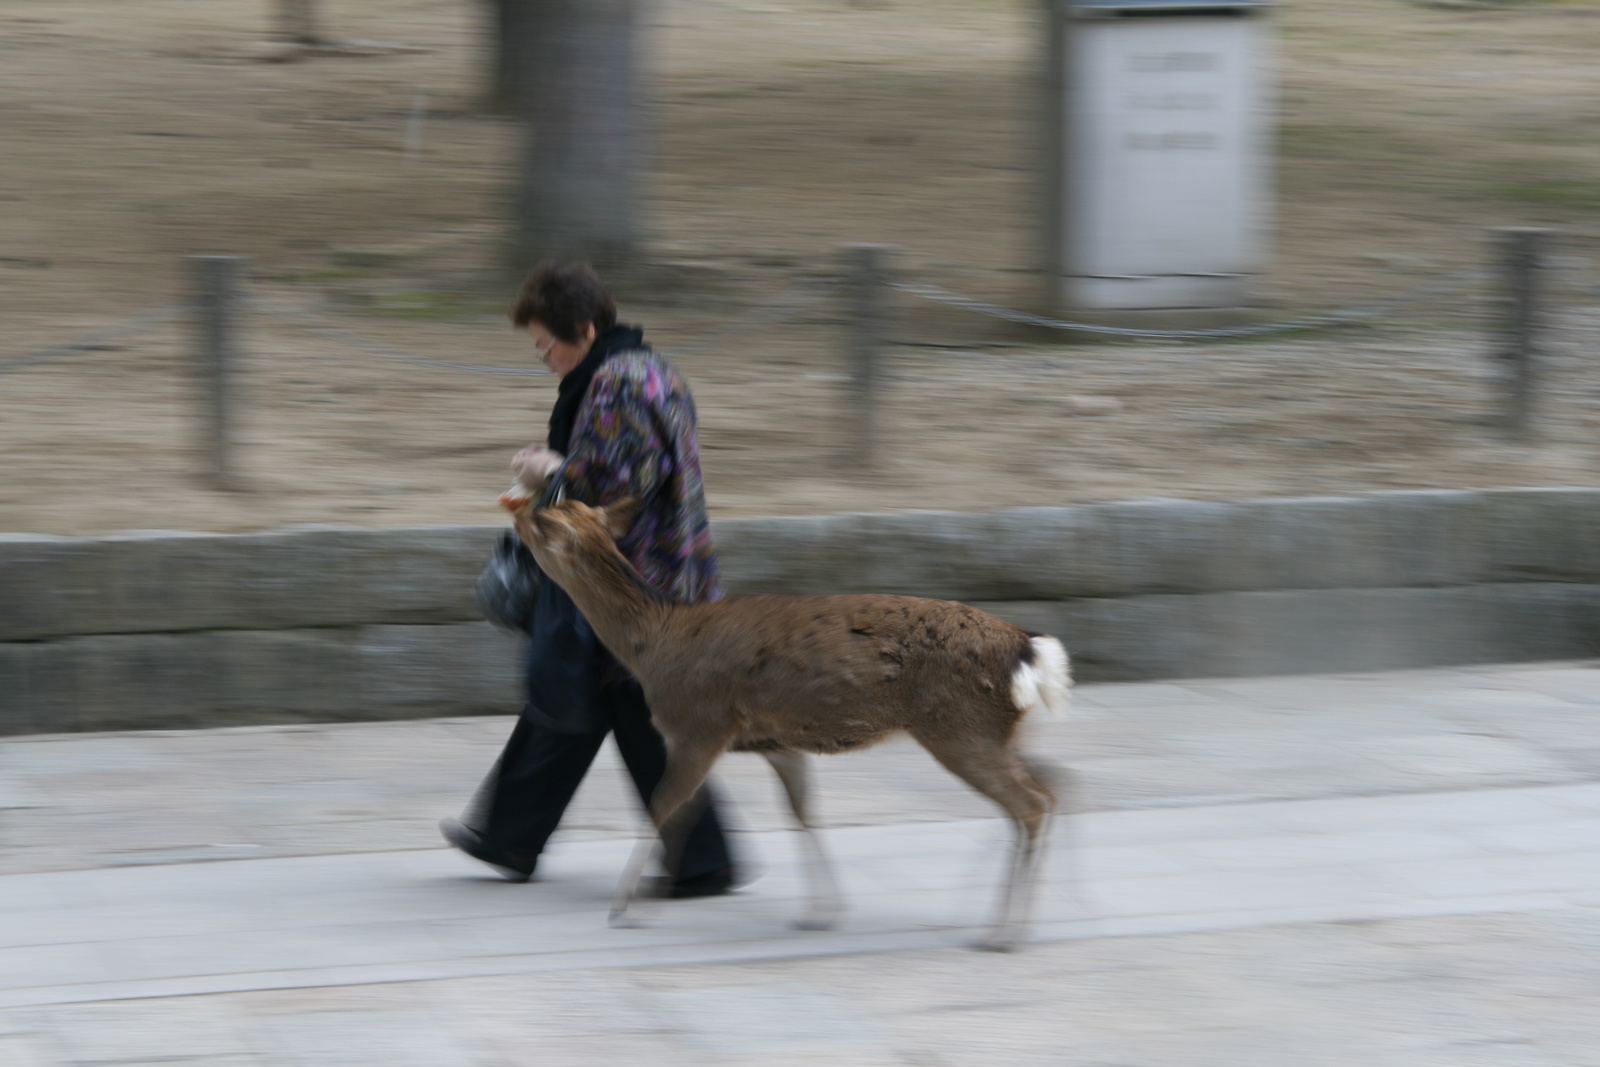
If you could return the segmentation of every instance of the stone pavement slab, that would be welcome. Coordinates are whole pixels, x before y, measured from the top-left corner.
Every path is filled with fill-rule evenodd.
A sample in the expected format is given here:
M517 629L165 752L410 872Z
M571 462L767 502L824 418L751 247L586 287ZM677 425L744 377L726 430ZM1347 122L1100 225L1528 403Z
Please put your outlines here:
M1076 771L1084 807L1101 810L1571 783L1600 779L1600 666L1584 663L1477 667L1375 674L1079 686L1071 718L1030 724L1029 748ZM510 732L512 719L495 718L41 736L0 740L0 872L413 849L433 846L439 817L459 812ZM821 821L834 827L991 817L994 807L957 782L908 740L818 761L815 765ZM607 745L563 824L562 840L637 830L640 813L616 754ZM755 831L788 829L788 818L764 760L734 753L716 767L735 825Z
M574 842L550 853L542 881L520 888L481 874L470 860L443 849L0 876L0 1007L268 989L469 977L580 968L706 963L954 946L974 941L991 905L1008 846L1008 828L1000 819L838 829L828 834L852 909L837 931L819 934L786 928L803 909L803 880L791 834L763 833L746 842L768 865L764 878L731 898L655 905L640 928L608 929L605 906L631 844L625 837ZM1067 826L1047 862L1036 905L1036 938L1042 941L1430 915L1600 906L1600 784L1446 794L1261 803L1083 815ZM1518 830L1558 824L1565 836L1532 851L1515 847Z
M612 754L604 755L546 859L547 882L513 887L439 846L433 822L460 807L511 726L497 719L27 738L0 742L0 1065L34 1067L187 1063L241 1067L300 1065L706 1064L1207 1066L1600 1067L1600 671L1585 663L1336 676L1081 687L1078 719L1036 725L1030 747L1079 771L1087 815L1058 824L1033 944L1005 957L965 949L992 905L1007 838L991 808L906 744L818 762L822 810L853 908L835 933L797 933L784 925L801 907L795 845L767 768L754 758L724 760L718 775L763 878L733 898L661 904L642 929L606 928L605 904L640 817Z

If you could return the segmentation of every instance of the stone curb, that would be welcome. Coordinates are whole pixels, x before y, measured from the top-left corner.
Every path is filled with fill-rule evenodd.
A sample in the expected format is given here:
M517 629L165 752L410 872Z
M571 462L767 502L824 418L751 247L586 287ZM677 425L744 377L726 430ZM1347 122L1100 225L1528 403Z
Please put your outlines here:
M732 520L714 524L730 594L886 592L965 601L1066 641L1084 681L1391 669L1484 662L1582 658L1600 653L1600 489L1387 492L1358 497L1220 502L1161 500L967 514L939 512ZM238 535L145 532L95 539L0 534L0 733L509 713L520 705L516 640L477 621L469 590L500 528L481 526L375 530L313 528Z
M714 523L729 593L887 592L971 601L1047 600L1304 589L1439 587L1526 581L1600 582L1600 489L1516 489L1512 490L1395 492L1357 497L1221 502L1162 500L968 514L940 512L729 520ZM484 526L366 530L323 528L231 535L152 532L91 539L0 534L0 641L38 640L80 634L462 622L475 619L469 590L499 528Z

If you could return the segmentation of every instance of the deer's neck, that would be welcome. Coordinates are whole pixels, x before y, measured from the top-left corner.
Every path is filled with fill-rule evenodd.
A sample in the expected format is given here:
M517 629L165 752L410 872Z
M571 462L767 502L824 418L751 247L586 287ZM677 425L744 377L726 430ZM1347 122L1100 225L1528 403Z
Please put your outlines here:
M601 641L624 666L637 676L640 663L661 637L673 604L653 591L629 561L612 545L607 552L582 556L561 583Z

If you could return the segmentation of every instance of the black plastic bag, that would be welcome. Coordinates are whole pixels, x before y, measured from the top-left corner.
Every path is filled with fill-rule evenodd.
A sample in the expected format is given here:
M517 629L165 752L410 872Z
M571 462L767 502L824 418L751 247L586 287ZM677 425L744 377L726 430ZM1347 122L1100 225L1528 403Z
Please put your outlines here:
M473 590L474 603L486 619L500 629L514 632L529 633L531 626L531 619L542 582L542 575L532 555L513 531L502 531L492 554L479 576Z
M473 599L484 616L499 628L528 634L526 670L527 702L522 714L561 733L587 733L605 729L605 718L598 706L600 683L612 660L572 600L558 584L543 575L531 553L513 531L503 532L475 587ZM547 507L564 497L560 471L552 479L535 506Z

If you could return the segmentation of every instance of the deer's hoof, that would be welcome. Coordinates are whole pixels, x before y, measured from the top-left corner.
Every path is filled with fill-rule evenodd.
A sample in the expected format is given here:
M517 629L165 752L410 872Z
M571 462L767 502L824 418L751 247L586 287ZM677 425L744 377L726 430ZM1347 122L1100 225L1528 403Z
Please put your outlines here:
M610 913L608 919L608 924L611 928L620 929L631 929L643 927L644 923L636 916L622 910L613 909Z
M998 953L1008 953L1014 951L1017 947L1016 941L999 938L985 938L975 943L973 947L979 950Z
M806 916L796 920L791 924L794 929L804 931L828 931L834 929L836 925L836 919L828 916Z

